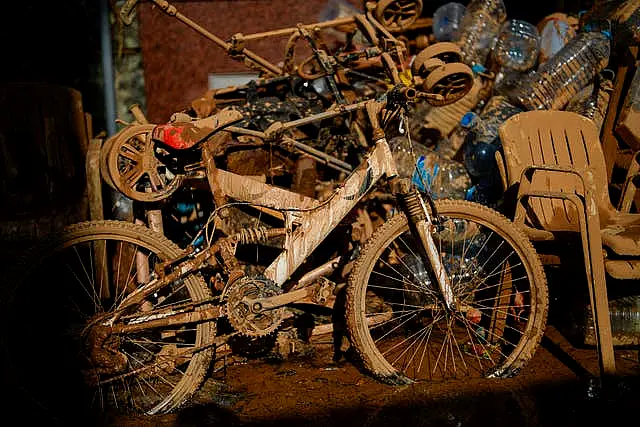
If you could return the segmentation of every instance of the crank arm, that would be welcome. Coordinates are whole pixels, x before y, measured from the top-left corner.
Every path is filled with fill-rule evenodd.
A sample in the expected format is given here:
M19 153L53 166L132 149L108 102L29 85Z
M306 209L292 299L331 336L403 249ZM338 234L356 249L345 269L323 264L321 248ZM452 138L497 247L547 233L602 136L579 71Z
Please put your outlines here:
M288 292L283 294L265 298L250 300L255 311L262 311L269 310L284 306L293 303L301 303L318 304L332 306L334 301L333 297L333 289L335 286L327 284L327 282L320 281L300 289Z
M370 328L383 324L387 322L393 318L393 312L384 313L379 313L369 317L367 317L367 326ZM329 334L334 332L334 323L328 323L319 325L313 328L310 334L310 337L325 335Z

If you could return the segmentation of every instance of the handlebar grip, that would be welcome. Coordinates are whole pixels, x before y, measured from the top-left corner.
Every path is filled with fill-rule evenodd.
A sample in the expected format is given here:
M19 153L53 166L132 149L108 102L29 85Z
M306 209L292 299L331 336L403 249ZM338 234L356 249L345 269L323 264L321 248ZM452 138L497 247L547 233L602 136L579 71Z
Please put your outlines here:
M416 95L415 98L422 99L426 99L428 102L429 100L436 101L444 101L444 96L440 94L430 93L420 91L416 91Z
M126 25L131 25L133 18L133 12L139 0L127 0L125 4L121 8L119 13L121 21Z

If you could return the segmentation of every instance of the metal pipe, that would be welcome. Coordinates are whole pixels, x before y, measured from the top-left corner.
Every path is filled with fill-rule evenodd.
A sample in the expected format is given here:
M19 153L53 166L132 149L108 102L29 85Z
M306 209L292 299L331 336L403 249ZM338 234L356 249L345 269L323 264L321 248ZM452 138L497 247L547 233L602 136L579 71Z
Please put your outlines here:
M107 0L100 0L100 31L103 75L104 88L105 116L105 123L108 136L116 134L116 102L111 39L111 29L109 17L110 12Z
M290 27L290 28L268 31L260 33L249 34L243 35L243 39L247 41L260 39L270 37L290 35L298 31L298 27ZM345 17L343 18L338 18L330 21L326 21L318 23L302 25L304 27L310 29L316 28L320 29L334 27L341 25L350 24L354 22L354 17Z
M342 172L350 173L353 169L351 165L336 158L319 150L317 150L303 143L301 143L293 139L285 137L283 141L292 145L296 149L310 155L326 164L326 165L337 169Z

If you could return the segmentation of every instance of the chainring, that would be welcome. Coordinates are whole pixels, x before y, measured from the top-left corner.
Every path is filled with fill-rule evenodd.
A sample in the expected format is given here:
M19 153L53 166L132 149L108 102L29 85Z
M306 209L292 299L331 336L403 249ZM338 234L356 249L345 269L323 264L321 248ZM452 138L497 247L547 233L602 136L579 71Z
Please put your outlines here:
M261 311L255 310L254 302L259 299L275 296L282 293L282 289L268 278L246 276L231 283L225 292L225 313L230 324L236 331L245 336L252 337L262 337L271 334L279 327L284 319L285 311L284 307Z

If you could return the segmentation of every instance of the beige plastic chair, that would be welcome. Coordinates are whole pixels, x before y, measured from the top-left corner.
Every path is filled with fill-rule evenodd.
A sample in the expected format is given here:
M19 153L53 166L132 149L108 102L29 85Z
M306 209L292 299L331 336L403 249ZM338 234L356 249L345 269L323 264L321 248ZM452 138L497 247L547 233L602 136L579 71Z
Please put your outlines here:
M499 128L504 153L498 161L505 188L516 197L514 221L521 226L532 240L553 240L568 232L579 232L581 237L601 371L603 376L616 374L606 283L606 274L618 279L640 279L640 215L622 212L613 207L610 201L604 156L596 127L592 121L573 112L559 111L530 111L513 116ZM605 247L607 256L603 256Z

